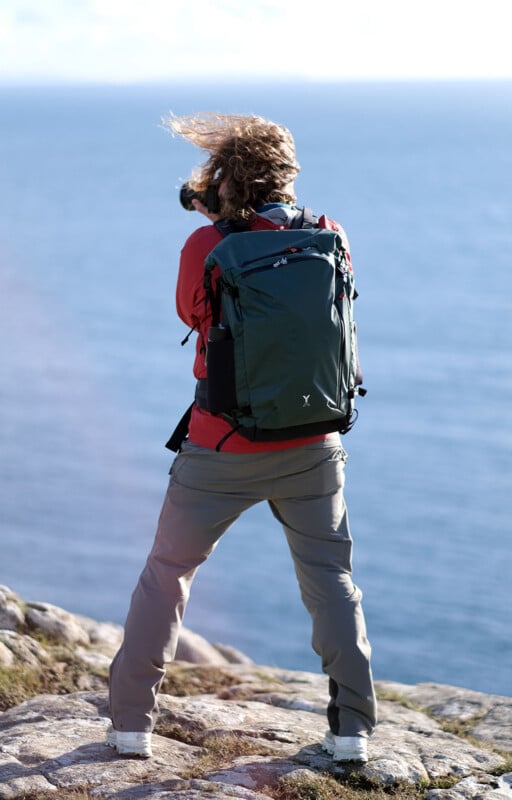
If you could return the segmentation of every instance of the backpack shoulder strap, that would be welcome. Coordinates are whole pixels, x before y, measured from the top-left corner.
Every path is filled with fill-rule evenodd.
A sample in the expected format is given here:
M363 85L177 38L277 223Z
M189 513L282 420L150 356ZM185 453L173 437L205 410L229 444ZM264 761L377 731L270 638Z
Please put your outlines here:
M179 452L184 441L187 437L189 424L193 406L192 403L183 415L171 436L165 446L166 448L175 452Z
M215 227L224 238L232 233L245 232L250 230L250 226L245 223L223 218L213 223ZM305 206L302 210L301 214L294 219L290 227L292 229L309 229L319 227L319 218L315 216L310 208Z
M203 286L205 290L206 302L210 303L212 314L212 325L217 326L220 320L221 302L221 295L218 278L215 289L212 282L211 272L214 265L210 265L209 267L205 267L203 282ZM250 230L250 226L244 222L240 222L226 218L223 218L213 223L218 232L225 238L230 234L237 233L246 232Z
M305 206L302 210L301 215L296 217L293 221L291 225L291 229L310 229L318 227L318 219L312 212L311 208Z

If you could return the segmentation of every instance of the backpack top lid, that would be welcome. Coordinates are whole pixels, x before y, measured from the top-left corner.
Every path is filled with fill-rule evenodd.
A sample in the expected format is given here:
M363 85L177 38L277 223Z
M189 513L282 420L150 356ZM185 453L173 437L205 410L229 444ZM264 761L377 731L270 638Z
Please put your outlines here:
M215 266L219 266L223 272L228 269L238 271L244 271L250 265L255 265L258 260L269 260L274 256L282 256L287 250L291 253L314 249L325 257L333 258L333 265L338 262L346 261L345 250L340 233L325 229L316 228L312 229L292 229L269 231L247 231L227 236L212 249L205 261L205 269L210 272Z

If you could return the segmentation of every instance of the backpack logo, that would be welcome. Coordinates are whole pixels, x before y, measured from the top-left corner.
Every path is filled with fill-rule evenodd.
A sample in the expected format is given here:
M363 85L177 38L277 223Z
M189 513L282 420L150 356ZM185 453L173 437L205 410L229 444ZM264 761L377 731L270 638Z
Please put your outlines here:
M302 407L304 408L311 407L311 405L309 401L311 396L310 394L306 395L302 395L304 402Z
M284 256L279 259L273 264L273 267L276 268L283 265L286 265L288 262L287 258Z

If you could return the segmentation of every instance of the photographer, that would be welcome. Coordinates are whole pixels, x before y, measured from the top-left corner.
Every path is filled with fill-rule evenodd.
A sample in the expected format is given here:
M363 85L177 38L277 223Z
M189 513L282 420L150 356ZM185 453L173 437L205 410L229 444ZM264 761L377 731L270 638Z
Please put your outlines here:
M367 639L360 592L351 579L351 538L343 492L346 455L337 432L281 441L248 441L221 416L212 414L197 403L192 408L187 437L175 459L152 550L134 592L126 623L124 641L111 666L110 705L113 726L106 741L121 753L147 757L151 755L151 734L157 715L157 694L164 675L164 658L174 654L193 578L221 537L246 508L266 500L287 538L304 604L312 617L312 644L329 679L328 729L322 745L338 761L367 761L367 739L376 724L376 704L370 665L370 646ZM292 134L282 126L256 116L206 114L189 117L172 117L166 122L170 129L210 155L182 190L182 203L208 217L212 223L194 230L182 249L176 293L177 312L185 324L198 333L193 373L198 380L206 379L206 349L211 318L203 282L206 255L223 239L223 225L254 231L289 229L302 213L295 205L294 180L299 171ZM344 234L339 224L322 217L323 226Z

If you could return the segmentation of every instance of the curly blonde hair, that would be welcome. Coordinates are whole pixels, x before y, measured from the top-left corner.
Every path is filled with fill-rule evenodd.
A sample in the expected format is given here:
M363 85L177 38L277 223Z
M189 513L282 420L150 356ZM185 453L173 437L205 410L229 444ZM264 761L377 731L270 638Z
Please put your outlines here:
M190 116L168 116L162 123L174 133L189 141L209 154L207 161L193 171L189 184L194 191L204 193L210 184L226 180L221 205L221 215L231 219L247 220L261 204L272 202L294 203L293 182L300 170L296 157L294 140L289 130L285 127L259 116L249 115L233 115L214 113L203 113Z

